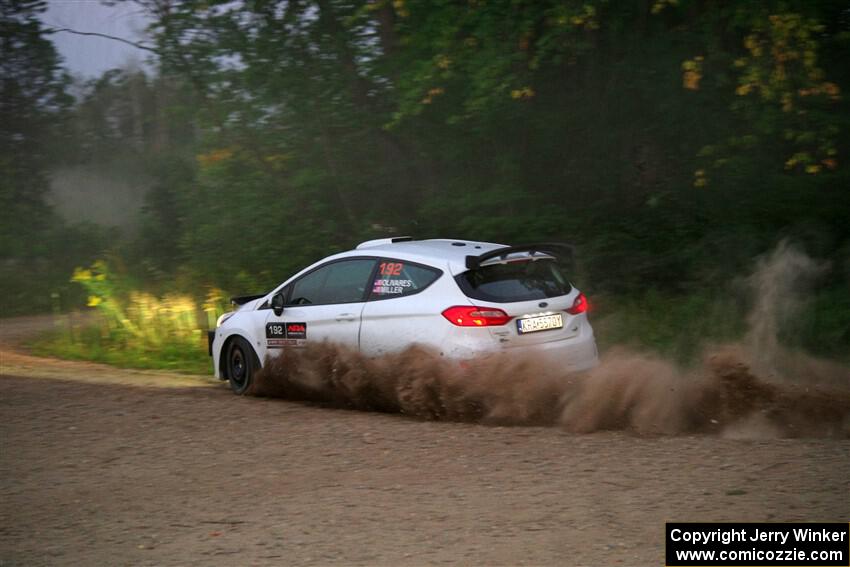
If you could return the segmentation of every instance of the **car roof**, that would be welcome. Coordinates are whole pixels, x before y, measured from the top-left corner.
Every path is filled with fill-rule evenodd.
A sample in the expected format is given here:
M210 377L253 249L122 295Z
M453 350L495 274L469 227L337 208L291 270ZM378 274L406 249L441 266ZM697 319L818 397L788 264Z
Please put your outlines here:
M398 238L388 238L364 242L357 246L356 250L349 253L362 252L367 252L371 254L383 255L427 263L448 264L451 272L456 274L466 270L466 255L477 256L498 248L502 248L507 245L486 242L455 239L402 240Z

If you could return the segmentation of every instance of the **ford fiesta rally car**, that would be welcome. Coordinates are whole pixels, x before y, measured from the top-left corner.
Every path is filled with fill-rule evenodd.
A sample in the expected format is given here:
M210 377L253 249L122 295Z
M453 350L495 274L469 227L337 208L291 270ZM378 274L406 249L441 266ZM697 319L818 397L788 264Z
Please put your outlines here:
M563 271L572 254L569 245L541 244L514 246L472 241L439 239L416 241L406 236L367 241L347 252L332 255L300 271L267 294L232 298L237 309L220 317L215 330L209 332L209 349L217 378L228 380L234 393L244 394L266 357L315 342L327 341L350 347L370 356L400 350L415 343L432 348L444 356L459 360L490 354L531 353L569 370L581 371L597 364L598 356L593 331L588 321L586 297L571 285Z

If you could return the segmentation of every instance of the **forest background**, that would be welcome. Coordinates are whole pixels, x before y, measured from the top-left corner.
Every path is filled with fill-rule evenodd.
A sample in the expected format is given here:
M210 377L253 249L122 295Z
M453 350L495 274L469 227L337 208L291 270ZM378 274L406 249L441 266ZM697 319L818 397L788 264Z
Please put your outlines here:
M72 81L50 39L55 32L40 20L41 0L0 0L0 241L0 313L5 316L125 302L133 293L161 299L175 293L207 303L235 294L265 291L314 260L372 238L397 235L468 238L501 242L567 241L578 246L576 282L592 298L602 343L633 342L688 358L702 342L740 336L751 297L743 280L756 258L788 239L828 267L798 292L805 307L783 331L784 342L824 355L850 360L850 175L849 170L850 5L840 0L735 2L705 0L565 1L497 0L292 0L288 1L136 0L152 23L142 48L152 56L146 65L112 70L89 82ZM50 188L74 171L138 184L138 207L117 207L125 221L116 227L70 221L58 212Z

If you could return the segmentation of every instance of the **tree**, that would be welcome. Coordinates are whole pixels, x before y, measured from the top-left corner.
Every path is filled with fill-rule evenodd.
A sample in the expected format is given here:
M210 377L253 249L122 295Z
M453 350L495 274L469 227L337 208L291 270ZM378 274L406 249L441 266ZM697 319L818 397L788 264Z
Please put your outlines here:
M0 134L0 239L5 243L0 250L0 258L20 257L45 254L37 235L53 222L51 211L45 201L45 195L49 188L47 171L50 164L49 141L55 130L57 121L71 101L65 91L68 80L54 46L46 37L37 15L45 10L45 2L41 0L0 0Z
M200 272L219 252L237 272L258 273L275 251L292 267L325 249L337 249L389 226L422 237L450 234L509 241L559 238L585 245L593 283L611 292L630 292L647 284L683 291L721 262L711 277L721 280L783 232L824 233L820 241L843 244L849 236L834 204L847 174L840 157L847 142L846 79L836 63L846 59L848 33L839 2L790 0L722 5L702 0L659 0L625 3L590 0L548 1L306 0L253 2L145 0L154 17L155 44L165 73L182 73L196 90L198 133L192 182L183 184L188 219L179 246ZM227 235L236 229L255 242L276 231L264 254L240 249ZM305 229L317 252L301 253Z
M70 80L61 65L61 60L37 16L46 8L42 0L0 0L0 243L0 312L4 315L44 310L61 305L72 305L75 292L67 278L75 264L88 262L102 245L102 232L90 226L69 227L53 211L46 199L49 188L49 172L59 158L58 153L67 139L67 113L72 102L65 90Z

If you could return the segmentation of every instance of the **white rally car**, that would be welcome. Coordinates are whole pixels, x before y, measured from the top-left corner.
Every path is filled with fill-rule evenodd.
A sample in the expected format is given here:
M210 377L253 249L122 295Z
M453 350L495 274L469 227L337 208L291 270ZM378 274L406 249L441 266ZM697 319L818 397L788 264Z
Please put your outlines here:
M586 314L588 305L585 296L572 286L563 272L564 263L571 258L571 247L561 244L539 244L514 246L472 241L439 239L416 241L406 236L367 241L347 252L332 255L299 272L265 295L232 298L238 309L222 316L208 338L216 377L229 380L233 392L244 393L266 358L310 343L327 341L350 347L370 356L401 350L415 343L430 347L443 356L458 359L500 354L533 353L568 370L583 370L598 364L596 342Z

